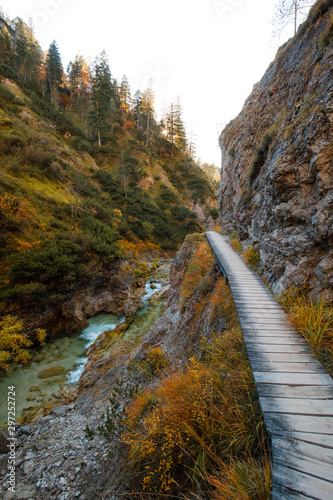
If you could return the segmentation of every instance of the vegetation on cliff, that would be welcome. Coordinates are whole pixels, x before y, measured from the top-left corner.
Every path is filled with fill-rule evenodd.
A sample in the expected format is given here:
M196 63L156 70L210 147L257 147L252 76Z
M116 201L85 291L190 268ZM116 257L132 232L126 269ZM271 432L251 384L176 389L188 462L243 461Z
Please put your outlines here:
M43 317L89 285L100 289L107 284L108 278L118 270L121 259L132 261L141 252L176 250L186 235L201 228L195 209L196 204L201 206L207 218L216 197L216 182L190 157L180 103L161 121L157 120L154 108L154 95L149 88L132 96L125 76L120 84L112 77L106 53L100 53L91 69L82 56L76 56L65 74L56 41L44 55L31 29L20 19L3 22L0 37L0 169L0 225L1 231L0 304L2 314L14 314L19 316L38 315L43 326Z

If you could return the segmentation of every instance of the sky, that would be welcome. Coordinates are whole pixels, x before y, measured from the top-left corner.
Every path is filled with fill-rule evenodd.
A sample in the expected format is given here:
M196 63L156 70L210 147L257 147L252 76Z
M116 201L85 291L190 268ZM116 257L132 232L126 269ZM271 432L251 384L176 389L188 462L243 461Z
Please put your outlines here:
M204 162L214 163L220 168L221 156L218 144L218 137L224 126L239 113L254 84L260 80L275 55L278 46L272 44L272 30L271 21L276 0L63 0L0 0L0 5L12 20L18 15L26 22L32 17L37 39L45 52L53 40L57 41L65 69L78 52L91 61L103 50L107 52L113 77L120 82L123 75L127 75L133 95L137 89L144 90L150 83L156 95L156 108L159 113L163 107L180 96L187 130L194 134L198 157Z

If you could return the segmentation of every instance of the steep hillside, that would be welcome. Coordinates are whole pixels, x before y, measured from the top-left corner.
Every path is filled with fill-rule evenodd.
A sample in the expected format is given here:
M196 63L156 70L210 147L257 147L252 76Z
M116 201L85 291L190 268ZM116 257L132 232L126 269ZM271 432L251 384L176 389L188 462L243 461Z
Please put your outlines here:
M220 140L223 156L219 205L222 230L227 233L235 231L245 247L253 244L259 252L267 280L277 294L289 285L300 286L307 285L314 295L326 289L333 296L333 166L332 159L333 147L332 108L333 28L333 1L321 0L314 5L307 20L300 28L296 36L281 48L261 81L256 84L241 113L223 131Z
M27 74L32 48L28 50L24 61L17 42L25 36L37 51L37 43L20 19L13 28L13 38L4 31L0 33L0 241L1 264L0 269L0 314L16 316L25 320L25 331L35 340L37 327L46 328L49 335L77 331L85 322L87 316L106 311L131 315L140 304L140 295L135 291L143 285L143 278L165 257L165 253L176 251L186 235L200 229L216 205L216 185L187 152L185 135L178 111L178 134L169 139L163 123L158 123L153 107L153 97L150 89L131 98L127 82L119 86L111 76L105 53L96 60L94 69L86 78L88 83L84 92L77 88L71 73L55 85L45 73L45 62ZM104 122L98 112L106 94ZM81 60L80 78L83 79L84 65Z

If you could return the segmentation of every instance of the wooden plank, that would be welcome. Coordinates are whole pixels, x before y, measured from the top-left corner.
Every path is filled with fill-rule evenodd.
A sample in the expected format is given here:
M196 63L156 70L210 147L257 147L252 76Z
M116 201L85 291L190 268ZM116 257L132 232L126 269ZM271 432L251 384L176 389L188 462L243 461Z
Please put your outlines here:
M274 483L272 486L271 499L272 500L308 500L313 497L306 496L301 494L298 492L293 491L280 485Z
M283 437L290 437L296 440L299 440L306 443L312 444L319 445L328 449L333 449L333 435L321 434L314 434L301 432L289 431L274 431L274 435L279 435Z
M292 324L278 320L273 320L271 321L267 318L262 318L261 322L259 318L248 318L240 317L238 322L242 323L247 330L256 329L256 328L264 330L278 331L282 330L292 332L293 334L297 333L299 335L301 334L297 331L296 331Z
M253 372L253 375L257 384L263 384L270 383L268 384L289 385L291 386L296 385L322 385L329 386L333 387L332 379L327 373L315 374L282 373L276 372Z
M294 386L271 384L261 384L257 386L257 390L260 398L264 397L281 398L295 398L299 399L303 398L308 399L318 399L322 400L333 399L333 387L325 386Z
M296 373L326 373L324 369L313 359L313 362L303 363L295 363L291 362L287 363L280 362L264 361L257 361L251 362L251 367L253 371L258 372L262 371L267 372Z
M276 319L280 319L284 322L288 322L289 326L291 324L288 318L285 313L281 310L279 310L276 308L268 310L254 309L253 308L249 309L242 309L236 308L237 310L238 315L241 317L245 316L246 317L253 318Z
M263 412L292 414L305 415L312 415L333 416L333 400L322 400L319 404L317 400L308 399L286 398L260 397L260 404Z
M296 345L305 346L306 342L293 337L288 335L280 336L266 336L261 334L261 335L245 337L245 341L247 345L254 343L259 346L261 344L284 345L292 345L292 344Z
M283 450L286 455L290 453L295 453L299 455L307 457L314 460L321 461L328 464L332 466L333 462L333 449L325 447L321 445L309 443L300 440L294 439L286 436L272 435L272 446L273 452L277 452L279 450ZM333 475L328 479L332 482L333 480Z
M333 497L333 490L332 483L298 471L280 464L274 464L273 469L273 482L282 486L290 489L301 495L307 496L316 500L331 500Z
M251 352L251 355L249 355L250 361L280 362L285 363L311 363L315 361L315 357L308 353L271 353Z
M252 299L242 300L238 299L235 303L237 308L244 309L252 309L254 310L259 309L259 310L263 309L267 309L276 310L280 308L279 304L276 302L269 299L265 299L261 302L258 300L253 299L253 296Z
M276 431L287 431L308 433L315 434L333 434L333 421L332 417L321 416L305 415L279 414L264 412L264 418L267 429L269 433L276 433Z
M264 336L285 336L296 341L299 340L304 340L304 338L294 331L287 328L270 328L266 326L250 327L250 328L241 324L242 330L244 334L245 338L259 337Z
M303 455L300 455L291 449L286 452L286 450L278 447L276 449L273 444L273 461L274 465L279 464L286 466L298 471L320 479L323 479L332 484L332 495L333 493L333 479L332 475L333 469L332 465L327 463L310 458Z
M257 344L258 343L247 341L246 346L248 352L265 353L310 353L310 349L307 344L303 344L298 343L289 345L290 344L271 344L267 343Z

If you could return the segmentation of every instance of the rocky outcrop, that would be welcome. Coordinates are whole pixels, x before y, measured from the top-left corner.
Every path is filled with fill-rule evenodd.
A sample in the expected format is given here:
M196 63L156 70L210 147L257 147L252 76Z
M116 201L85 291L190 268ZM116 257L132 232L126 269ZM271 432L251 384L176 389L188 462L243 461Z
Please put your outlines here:
M261 81L256 84L241 113L222 132L220 140L222 151L222 166L219 205L222 231L226 233L235 231L244 246L255 245L260 254L267 281L277 294L290 285L299 286L307 284L314 296L325 290L333 297L333 140L332 68L333 64L332 24L333 1L321 0L312 8L308 20L300 29L297 35L281 48Z

